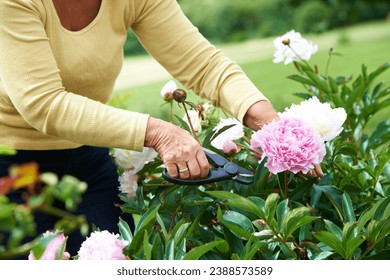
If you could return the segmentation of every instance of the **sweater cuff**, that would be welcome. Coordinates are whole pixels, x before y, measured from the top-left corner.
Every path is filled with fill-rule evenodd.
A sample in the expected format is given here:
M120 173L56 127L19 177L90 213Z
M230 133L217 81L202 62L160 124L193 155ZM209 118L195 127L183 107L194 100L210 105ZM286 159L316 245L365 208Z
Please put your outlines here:
M144 144L146 132L147 124L149 116L150 115L138 113L136 115L132 113L132 117L136 116L137 119L133 122L131 122L129 129L129 136L127 145L127 149L138 151L142 151Z

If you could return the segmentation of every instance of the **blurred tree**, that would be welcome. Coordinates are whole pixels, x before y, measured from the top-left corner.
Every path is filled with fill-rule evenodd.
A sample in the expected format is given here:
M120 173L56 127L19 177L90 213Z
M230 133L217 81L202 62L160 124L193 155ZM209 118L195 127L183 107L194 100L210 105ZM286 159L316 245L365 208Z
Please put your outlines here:
M323 32L333 28L344 26L367 20L386 18L390 11L390 0L315 0L311 1L299 0L217 0L177 0L184 12L206 38L215 43L247 40L245 39L273 36L295 29L301 32ZM130 30L124 48L125 55L144 54L144 49Z

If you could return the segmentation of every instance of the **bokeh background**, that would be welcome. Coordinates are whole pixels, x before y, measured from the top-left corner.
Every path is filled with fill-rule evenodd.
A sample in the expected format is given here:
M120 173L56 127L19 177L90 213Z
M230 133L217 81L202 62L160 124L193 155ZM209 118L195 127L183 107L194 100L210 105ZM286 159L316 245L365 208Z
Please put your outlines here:
M330 47L342 56L333 56L329 70L329 75L358 77L362 64L367 65L369 73L385 62L390 62L390 0L234 0L178 0L184 12L194 24L199 28L200 32L227 55L238 63L257 86L271 101L278 111L302 100L291 93L305 91L301 85L286 77L296 73L293 65L274 64L272 61L274 52L273 39L293 29L301 33L304 37L318 45L319 50L309 62L318 66L319 72L324 71ZM122 71L118 79L110 105L129 110L147 113L168 120L169 106L161 106L162 102L160 95L161 87L172 77L145 52L133 33L129 30L129 36L124 48L125 60ZM388 84L390 80L390 70L379 77ZM188 97L194 102L200 99L191 92ZM383 113L378 117L384 119L387 115Z

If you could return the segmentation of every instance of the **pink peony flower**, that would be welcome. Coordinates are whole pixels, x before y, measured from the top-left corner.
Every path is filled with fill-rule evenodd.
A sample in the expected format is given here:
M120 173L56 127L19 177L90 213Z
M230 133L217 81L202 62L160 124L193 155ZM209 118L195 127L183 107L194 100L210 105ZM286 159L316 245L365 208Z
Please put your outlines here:
M273 174L288 170L294 173L301 172L305 173L314 168L314 164L319 164L323 159L326 152L324 142L311 126L299 119L293 119L287 118L272 122L253 134L251 140L251 144L252 148L256 149L260 148L263 153L263 158L267 157L267 161L265 165Z
M223 145L223 149L222 149L225 154L232 155L237 154L239 150L237 145L232 141L230 140L226 141L225 141Z
M78 252L79 260L126 260L127 258L123 252L124 248L127 246L128 242L126 241L119 240L119 235L117 234L110 233L106 230L99 232L92 232L90 237L85 240L82 244Z
M43 234L43 237L47 237L51 235L56 235L49 243L46 248L45 251L39 260L56 260L56 254L58 250L60 250L64 242L66 242L66 238L65 238L64 234L58 234L58 232L51 232L47 231L47 232ZM68 260L70 259L70 255L68 252L64 251L62 254L62 259L64 260ZM29 260L36 260L34 255L32 251L31 251L28 257Z

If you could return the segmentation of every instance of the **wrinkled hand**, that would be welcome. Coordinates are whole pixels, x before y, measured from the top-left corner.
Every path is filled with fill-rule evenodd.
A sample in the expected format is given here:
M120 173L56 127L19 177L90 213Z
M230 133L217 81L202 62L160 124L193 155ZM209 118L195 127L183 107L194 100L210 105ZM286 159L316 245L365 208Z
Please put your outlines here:
M279 116L273 107L269 102L264 100L265 101L259 101L254 104L249 108L244 117L244 125L245 125L255 131L261 129L264 125L269 123L273 121L274 120L279 120L280 118Z
M201 146L188 132L170 123L155 118L149 117L145 139L145 146L154 148L158 153L160 157L163 161L168 172L171 177L183 179L197 179L204 178L208 175L209 169L209 164Z
M271 104L267 101L259 101L254 104L249 108L244 117L244 124L248 127L256 131L262 128L266 124L271 123L273 120L277 120L281 119ZM309 172L308 175L313 178L318 177L323 177L323 173L321 167L317 164L314 169Z

